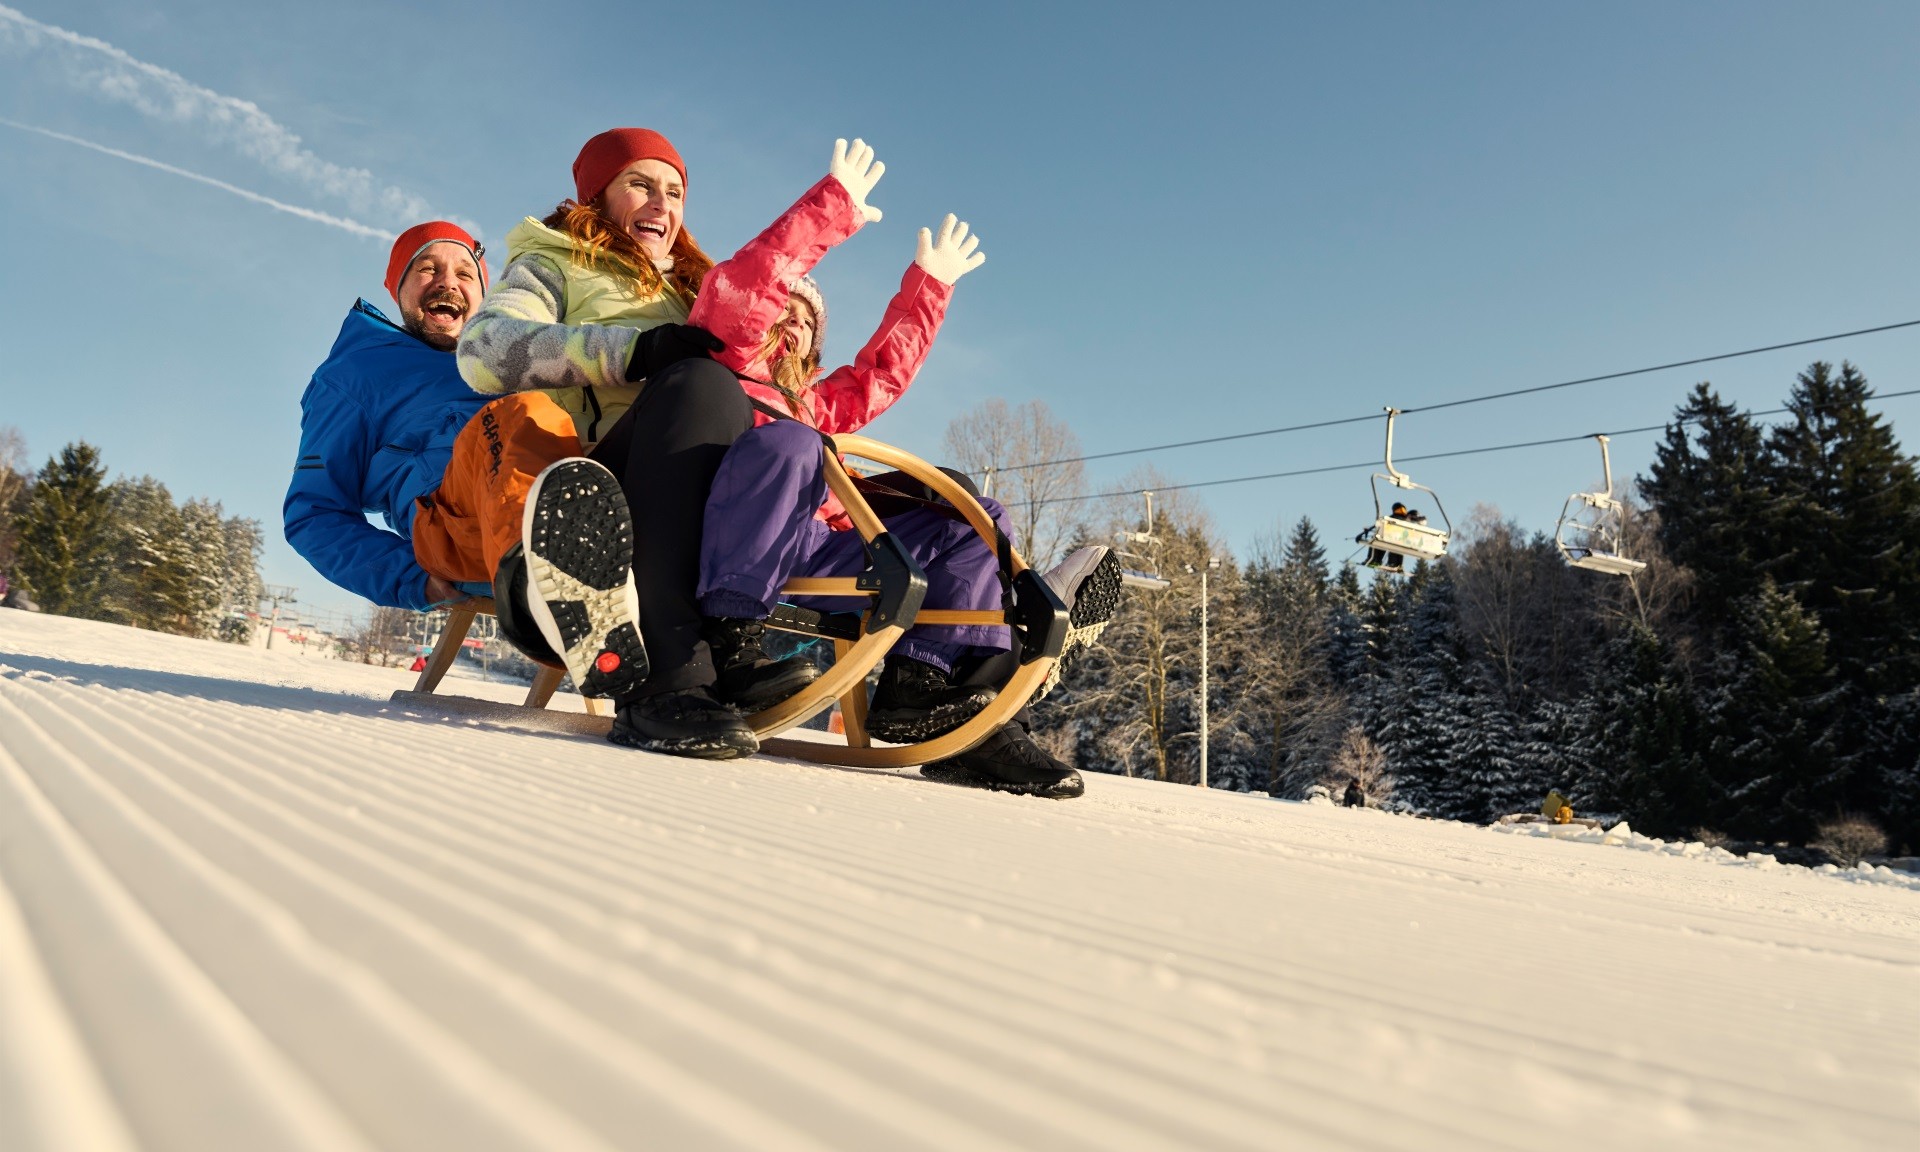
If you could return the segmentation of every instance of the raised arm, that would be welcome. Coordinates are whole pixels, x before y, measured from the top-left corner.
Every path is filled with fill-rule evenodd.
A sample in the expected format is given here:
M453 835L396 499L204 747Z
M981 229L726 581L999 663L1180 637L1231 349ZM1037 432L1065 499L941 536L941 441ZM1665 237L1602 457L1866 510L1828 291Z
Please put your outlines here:
M374 444L362 406L318 378L310 384L302 401L303 416L299 454L283 507L284 532L289 544L329 581L381 605L420 610L428 608L427 574L416 562L410 540L368 524L361 508L361 494Z
M819 430L832 434L859 430L891 406L907 389L921 367L943 321L956 280L985 262L977 236L970 235L968 225L949 214L943 219L937 235L930 229L920 229L915 260L908 268L877 329L852 364L837 369L816 383L811 399Z
M811 271L828 250L848 238L867 221L880 219L880 211L865 204L865 198L886 168L873 158L872 149L856 138L852 144L837 139L829 173L807 191L770 226L707 274L688 322L713 334L725 347L713 357L736 372L751 365L769 328L778 320L787 303L792 282Z
M478 393L497 394L526 390L595 387L626 383L639 333L635 328L586 324L569 325L561 322L565 312L565 276L553 262L539 253L527 253L513 260L465 326L455 352L460 376Z

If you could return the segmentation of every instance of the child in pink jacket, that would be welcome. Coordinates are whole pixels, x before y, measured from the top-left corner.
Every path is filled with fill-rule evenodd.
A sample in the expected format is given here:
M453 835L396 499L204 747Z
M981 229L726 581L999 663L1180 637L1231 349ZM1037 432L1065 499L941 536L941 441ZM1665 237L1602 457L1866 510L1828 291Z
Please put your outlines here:
M706 275L688 322L707 331L725 346L713 358L733 371L756 406L756 426L787 416L828 434L858 431L888 409L906 390L924 362L944 318L955 280L985 261L966 225L948 214L937 237L925 229L914 262L909 264L880 324L852 363L819 375L827 312L822 295L808 273L828 251L881 213L864 205L864 195L885 171L864 143L856 139L851 147L838 140L830 171L767 229ZM819 515L839 531L851 526L836 498L829 494Z

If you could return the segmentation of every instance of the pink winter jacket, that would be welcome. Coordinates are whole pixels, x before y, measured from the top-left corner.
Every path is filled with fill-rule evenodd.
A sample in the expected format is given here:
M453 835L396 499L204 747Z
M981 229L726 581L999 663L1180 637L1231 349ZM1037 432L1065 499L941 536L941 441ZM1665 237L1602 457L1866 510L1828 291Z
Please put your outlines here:
M706 274L687 322L711 332L726 345L713 359L738 373L763 376L767 366L754 361L769 328L779 319L789 299L791 283L818 263L827 250L855 233L864 220L842 183L830 176L819 181L765 231ZM781 390L754 380L741 381L749 396L827 433L855 432L879 416L904 393L922 365L943 320L953 289L911 263L879 326L853 362L823 375L794 405ZM831 492L819 515L839 530L851 527L844 510ZM756 410L756 426L774 419Z

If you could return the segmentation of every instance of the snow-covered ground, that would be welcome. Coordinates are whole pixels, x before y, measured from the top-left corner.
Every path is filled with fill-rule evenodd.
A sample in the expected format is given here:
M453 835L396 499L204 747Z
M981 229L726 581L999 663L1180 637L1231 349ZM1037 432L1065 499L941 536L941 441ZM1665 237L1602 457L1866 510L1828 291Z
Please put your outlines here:
M645 755L577 737L407 715L384 701L410 674L0 610L0 1149L669 1149L1884 1148L1920 1146L1920 893L1901 883L1566 840L1096 776L1081 800L1053 803L945 788L908 775L815 768L763 758L714 765ZM460 684L511 701L511 686Z

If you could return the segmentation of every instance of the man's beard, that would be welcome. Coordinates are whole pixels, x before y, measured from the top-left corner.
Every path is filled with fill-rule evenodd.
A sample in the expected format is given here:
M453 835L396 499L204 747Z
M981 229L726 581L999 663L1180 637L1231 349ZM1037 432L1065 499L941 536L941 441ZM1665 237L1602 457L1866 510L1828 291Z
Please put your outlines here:
M429 330L428 321L444 322L453 318L433 315L429 310L438 304L447 304L458 310L458 319L464 321L468 311L467 300L457 289L443 288L423 298L415 311L403 313L404 326L412 334L437 350L452 351L457 343L459 333Z

